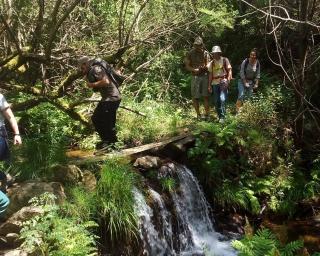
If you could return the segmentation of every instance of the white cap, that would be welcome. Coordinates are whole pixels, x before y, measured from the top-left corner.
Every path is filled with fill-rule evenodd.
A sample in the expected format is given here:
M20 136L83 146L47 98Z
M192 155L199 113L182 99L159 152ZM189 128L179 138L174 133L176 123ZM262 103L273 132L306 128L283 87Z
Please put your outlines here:
M213 46L212 51L212 53L222 53L220 46Z
M203 45L203 39L199 36L195 38L194 45Z

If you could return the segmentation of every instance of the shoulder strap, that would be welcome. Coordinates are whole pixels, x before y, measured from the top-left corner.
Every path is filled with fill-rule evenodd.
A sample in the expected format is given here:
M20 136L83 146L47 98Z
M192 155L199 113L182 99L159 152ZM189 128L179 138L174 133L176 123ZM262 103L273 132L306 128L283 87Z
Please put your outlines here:
M246 71L249 61L249 59L247 58L245 59L244 68L244 74L246 78Z

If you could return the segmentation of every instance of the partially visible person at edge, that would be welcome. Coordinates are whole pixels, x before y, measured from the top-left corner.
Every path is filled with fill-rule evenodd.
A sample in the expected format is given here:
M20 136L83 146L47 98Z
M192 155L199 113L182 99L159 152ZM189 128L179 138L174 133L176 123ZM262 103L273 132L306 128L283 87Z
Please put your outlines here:
M5 118L9 123L13 131L14 135L13 140L14 145L20 145L22 142L19 132L17 122L13 113L11 109L4 96L0 92L0 161L4 161L9 163L10 152L8 145L8 137L7 132L5 126ZM0 171L1 188L0 193L0 217L2 217L10 202L9 199L6 195L6 183L7 179L6 174L2 171Z
M217 114L218 114L219 122L223 123L226 116L226 103L228 91L228 87L232 78L232 68L228 58L222 56L222 52L220 46L213 46L212 51L213 60L208 64L209 78L208 89L211 94L213 91L214 98L214 102Z
M205 119L208 119L209 113L209 94L207 86L208 82L208 76L207 65L209 61L210 56L208 52L204 48L203 41L201 37L197 37L194 42L193 47L188 53L185 59L185 65L186 69L192 73L191 90L191 94L193 102L193 105L197 115L197 119L201 119L201 115L199 107L199 102L200 98L204 98Z
M117 141L116 130L116 117L117 111L119 107L121 99L121 95L119 90L109 76L104 68L100 65L92 65L94 61L85 55L78 60L78 64L81 71L84 76L88 87L96 91L100 92L101 96L101 100L98 104L91 118L94 126L101 139L101 141L96 146L97 149L105 148L111 145Z
M260 64L258 59L257 58L257 51L254 47L250 52L249 58L247 58L242 62L240 70L240 78L238 81L238 98L236 104L236 108L237 112L239 111L243 103L246 98L249 99L252 95L254 89L258 88L259 81L260 77Z

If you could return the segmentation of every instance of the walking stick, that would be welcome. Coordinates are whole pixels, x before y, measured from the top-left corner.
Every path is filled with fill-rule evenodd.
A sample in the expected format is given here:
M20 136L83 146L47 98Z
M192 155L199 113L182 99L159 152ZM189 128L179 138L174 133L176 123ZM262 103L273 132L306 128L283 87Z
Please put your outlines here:
M70 105L70 108L73 108L84 103L91 102L101 102L101 100L97 99L85 99L74 103ZM121 108L136 114L144 117L147 117L147 115L143 113L125 106L118 106Z

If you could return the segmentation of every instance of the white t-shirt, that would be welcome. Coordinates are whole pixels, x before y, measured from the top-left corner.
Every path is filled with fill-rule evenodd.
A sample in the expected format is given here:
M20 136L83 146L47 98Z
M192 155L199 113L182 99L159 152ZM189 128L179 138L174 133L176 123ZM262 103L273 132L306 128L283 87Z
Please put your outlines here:
M9 105L6 100L4 96L0 93L0 126L3 126L4 124L4 117L2 113L2 111L4 111L7 107L8 109Z
M215 59L210 62L207 66L209 72L213 74L214 77L218 77L222 76L227 75L225 68L230 69L231 69L231 66L229 61L228 58L223 57L219 57L221 58L217 61ZM219 84L221 79L222 78L216 78L218 79L213 79L211 83L214 84ZM225 66L227 67L224 67L223 62L224 62L223 59L225 59Z

